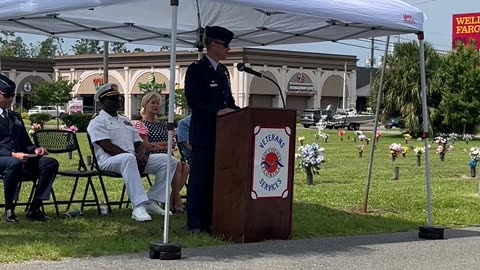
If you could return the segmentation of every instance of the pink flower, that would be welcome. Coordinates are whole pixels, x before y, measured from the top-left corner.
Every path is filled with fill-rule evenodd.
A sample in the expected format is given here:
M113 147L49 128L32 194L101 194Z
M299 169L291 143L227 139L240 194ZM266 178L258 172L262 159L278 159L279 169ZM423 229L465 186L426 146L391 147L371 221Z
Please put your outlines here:
M34 123L31 125L31 129L35 131L40 130L41 129L41 125L37 123Z
M64 126L64 128L62 129L73 132L74 133L78 132L78 128L74 125L69 126L71 127Z
M377 131L375 136L376 136L377 139L382 136L382 132L381 131Z

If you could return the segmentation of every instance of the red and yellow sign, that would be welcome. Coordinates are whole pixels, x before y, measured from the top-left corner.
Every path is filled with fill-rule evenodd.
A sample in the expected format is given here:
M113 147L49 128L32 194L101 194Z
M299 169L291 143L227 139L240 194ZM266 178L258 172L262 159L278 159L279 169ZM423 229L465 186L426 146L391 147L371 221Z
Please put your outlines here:
M460 42L464 44L467 44L472 41L476 44L477 48L480 49L480 13L471 13L469 14L459 14L453 15L452 40L452 47L455 48L457 43Z

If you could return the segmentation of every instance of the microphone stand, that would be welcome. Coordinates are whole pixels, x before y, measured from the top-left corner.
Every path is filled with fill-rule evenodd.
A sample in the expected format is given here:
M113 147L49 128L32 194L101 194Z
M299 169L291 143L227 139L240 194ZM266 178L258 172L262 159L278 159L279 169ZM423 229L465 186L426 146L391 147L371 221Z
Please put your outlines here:
M278 84L277 82L270 78L264 75L260 76L264 78L265 78L270 81L277 87L280 94L281 100L282 100L283 108L286 108L286 105L282 90Z

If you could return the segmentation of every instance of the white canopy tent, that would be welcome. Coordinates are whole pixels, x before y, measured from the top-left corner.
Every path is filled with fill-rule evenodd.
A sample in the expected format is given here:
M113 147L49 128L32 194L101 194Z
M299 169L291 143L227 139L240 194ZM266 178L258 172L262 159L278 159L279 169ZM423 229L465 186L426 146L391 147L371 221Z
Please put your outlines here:
M200 47L205 25L219 25L227 28L236 34L231 44L232 47L255 46L333 41L413 33L419 34L422 71L422 98L424 133L428 133L425 74L423 50L423 32L424 14L417 8L398 0L262 0L78 0L74 1L56 0L0 0L0 30L55 36L135 43L139 44L171 46L170 80L169 123L173 123L173 115L176 51L177 43L182 47ZM428 150L426 153L426 176L428 225L432 224L430 201L430 180ZM369 190L375 142L373 141L367 180L365 210ZM165 218L164 242L168 243L168 214ZM172 132L169 132L169 154L171 154ZM375 133L378 125L378 103L375 127ZM426 137L424 145L428 145Z
M180 0L178 8L178 21L177 42L180 47L193 47L198 39L199 26L214 25L221 25L236 33L232 47L271 45L342 40L419 32L423 30L424 14L419 10L401 1L365 0L282 0ZM169 0L79 0L75 1L53 0L0 0L0 26L2 30L47 35L56 35L64 37L93 39L154 45L170 45L172 15Z

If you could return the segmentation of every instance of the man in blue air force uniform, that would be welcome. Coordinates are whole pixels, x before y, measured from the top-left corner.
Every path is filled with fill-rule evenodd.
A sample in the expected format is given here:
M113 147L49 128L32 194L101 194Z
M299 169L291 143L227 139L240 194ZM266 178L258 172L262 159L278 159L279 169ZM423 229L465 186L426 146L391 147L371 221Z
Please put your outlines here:
M33 145L28 135L24 124L20 114L9 110L13 99L15 96L15 83L5 76L0 74L0 173L3 177L4 187L5 209L5 221L15 223L20 220L15 214L14 210L17 197L17 188L23 176L28 176L38 178L37 187L28 211L26 214L27 219L35 221L46 221L48 218L42 210L42 201L49 199L53 184L59 165L58 161L49 157L44 157L49 153L42 147L37 147Z
M188 67L185 79L185 91L187 102L192 111L190 129L190 142L192 146L191 161L191 170L188 187L187 198L187 229L192 233L210 232L212 220L213 189L216 122L217 115L222 115L238 109L231 93L229 72L226 67L218 62L226 58L230 49L229 44L235 35L230 31L224 28L216 26L207 27L205 42L207 53L202 59L193 63Z

